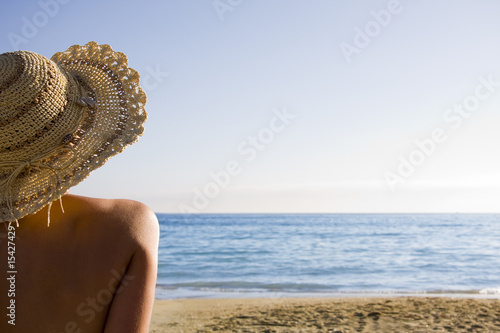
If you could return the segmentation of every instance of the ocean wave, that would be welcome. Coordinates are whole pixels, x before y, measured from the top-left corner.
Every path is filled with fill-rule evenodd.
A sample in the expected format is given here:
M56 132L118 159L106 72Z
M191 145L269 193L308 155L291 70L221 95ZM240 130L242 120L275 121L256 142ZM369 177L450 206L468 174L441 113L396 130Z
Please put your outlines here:
M500 287L496 288L486 288L479 291L480 294L491 295L500 295Z
M168 284L158 284L158 287L172 290L182 288L196 290L206 290L224 292L232 291L237 292L250 292L254 291L269 292L325 292L338 291L343 286L335 285L310 284L306 283L301 284L293 283L286 283L282 284L276 283L266 283L237 281L222 281L220 282L192 282Z

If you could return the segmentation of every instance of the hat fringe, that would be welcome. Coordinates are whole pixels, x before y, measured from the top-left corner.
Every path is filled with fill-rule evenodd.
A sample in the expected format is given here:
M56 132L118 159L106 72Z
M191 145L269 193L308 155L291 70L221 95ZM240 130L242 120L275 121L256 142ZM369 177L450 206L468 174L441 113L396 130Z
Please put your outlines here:
M64 166L56 167L43 161L49 156L52 156L55 152L59 153L65 151L73 153L73 157L69 162L70 164L77 158L71 146L67 146L63 147L59 147L43 155L40 155L28 161L0 161L0 168L11 167L15 168L13 172L5 179L0 182L0 196L3 197L6 202L7 208L10 213L12 221L18 221L14 211L15 204L13 197L13 185L23 174L32 172L35 170L41 171L42 170L49 170L53 177L54 181L54 186L50 187L52 194L50 195L51 201L55 201L60 194L58 190L60 188L61 180L58 171L64 169Z

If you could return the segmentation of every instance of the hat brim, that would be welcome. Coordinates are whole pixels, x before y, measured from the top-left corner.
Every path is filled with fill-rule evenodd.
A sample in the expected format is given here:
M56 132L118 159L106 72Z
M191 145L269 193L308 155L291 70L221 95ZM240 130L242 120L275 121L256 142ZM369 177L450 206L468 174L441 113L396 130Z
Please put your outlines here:
M54 151L53 156L47 156L45 160L54 164L49 168L37 168L36 172L29 172L18 185L19 195L14 201L15 210L13 218L17 219L36 212L53 201L58 199L71 188L87 178L91 172L100 167L111 157L121 152L129 145L137 141L144 131L143 125L147 117L145 110L146 96L139 84L140 78L138 72L128 67L127 57L122 53L113 51L109 45L99 45L93 41L83 46L75 45L63 52L58 52L51 58L68 77L76 78L96 103L95 107L85 113L75 133L71 133L68 143L72 149L64 148ZM30 186L36 179L37 191L33 190Z

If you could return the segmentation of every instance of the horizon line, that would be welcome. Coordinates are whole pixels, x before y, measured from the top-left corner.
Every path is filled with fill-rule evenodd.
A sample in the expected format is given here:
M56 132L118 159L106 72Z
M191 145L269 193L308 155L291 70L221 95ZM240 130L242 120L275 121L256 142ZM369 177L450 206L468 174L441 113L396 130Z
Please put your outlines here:
M478 214L487 215L500 214L500 212L469 212L466 211L462 212L200 212L196 213L186 212L171 212L169 213L155 212L155 214L168 215L274 215L279 215L277 214L286 215L300 215L298 214L307 215L342 215L355 214L359 215L364 214L368 215L383 214L414 214L412 215L420 214Z

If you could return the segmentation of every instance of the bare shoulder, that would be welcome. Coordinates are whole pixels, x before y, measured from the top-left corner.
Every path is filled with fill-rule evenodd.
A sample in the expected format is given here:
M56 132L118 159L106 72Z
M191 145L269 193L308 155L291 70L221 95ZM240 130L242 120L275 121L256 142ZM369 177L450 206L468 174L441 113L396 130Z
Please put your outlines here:
M91 228L97 228L103 233L109 233L110 236L115 236L126 237L131 241L137 242L139 244L146 244L159 238L159 227L157 218L153 211L146 205L137 201L121 199L101 199L70 195L66 195L63 200L66 210L66 205L84 220L81 224Z

